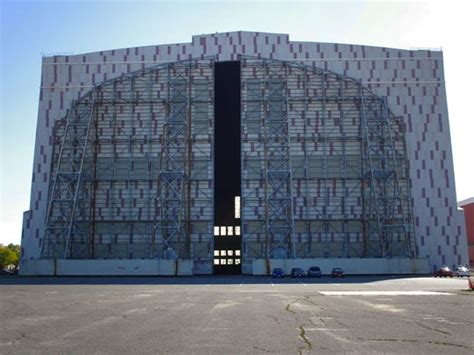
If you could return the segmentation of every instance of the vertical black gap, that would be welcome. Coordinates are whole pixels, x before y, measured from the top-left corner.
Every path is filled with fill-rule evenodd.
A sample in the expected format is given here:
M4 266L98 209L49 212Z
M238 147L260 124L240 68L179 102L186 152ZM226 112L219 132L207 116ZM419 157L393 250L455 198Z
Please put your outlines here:
M240 196L241 174L240 118L240 61L228 61L215 63L215 121L214 158L215 162L214 213L214 226L240 226L240 219L236 219L234 213L234 196ZM214 250L241 250L241 236L214 236ZM241 265L214 265L214 273L219 274L241 274Z

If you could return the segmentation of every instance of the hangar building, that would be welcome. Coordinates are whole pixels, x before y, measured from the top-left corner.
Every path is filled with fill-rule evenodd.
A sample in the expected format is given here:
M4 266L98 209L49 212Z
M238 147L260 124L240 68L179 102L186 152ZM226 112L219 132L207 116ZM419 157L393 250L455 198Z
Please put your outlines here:
M425 273L443 265L464 264L468 262L463 214L457 209L442 56L441 51L396 49L343 44L290 41L289 35L241 31L193 36L192 42L120 49L83 54L43 57L30 209L23 214L21 274L68 275L135 275L268 274L274 267L321 266L324 274L337 265L350 273Z

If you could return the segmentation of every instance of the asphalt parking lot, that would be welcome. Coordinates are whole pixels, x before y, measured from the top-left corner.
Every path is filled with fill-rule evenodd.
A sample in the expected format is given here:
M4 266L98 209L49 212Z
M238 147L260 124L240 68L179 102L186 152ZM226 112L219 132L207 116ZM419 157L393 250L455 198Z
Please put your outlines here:
M344 279L274 279L267 277L210 277L84 278L78 277L64 278L31 278L1 277L0 285L0 353L132 353L189 354L270 353L293 354L339 352L372 353L441 353L472 354L474 350L474 292L467 291L467 279L441 279L429 277L348 277Z

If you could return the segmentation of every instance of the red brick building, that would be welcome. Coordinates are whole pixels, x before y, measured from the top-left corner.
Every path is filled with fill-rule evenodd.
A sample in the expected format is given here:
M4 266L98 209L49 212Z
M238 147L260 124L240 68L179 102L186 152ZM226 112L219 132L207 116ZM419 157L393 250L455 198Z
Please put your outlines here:
M471 268L474 267L474 197L459 202L458 205L460 207L464 210L466 227L467 238L469 258L470 262Z

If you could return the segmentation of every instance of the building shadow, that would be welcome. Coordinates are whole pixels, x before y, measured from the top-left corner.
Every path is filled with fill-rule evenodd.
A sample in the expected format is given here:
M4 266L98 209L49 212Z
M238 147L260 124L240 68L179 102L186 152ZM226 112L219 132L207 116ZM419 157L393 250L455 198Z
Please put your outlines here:
M200 276L181 276L177 277L171 276L58 276L54 277L48 276L0 276L0 286L13 285L209 285L255 285L272 284L276 285L283 284L366 284L387 280L402 279L410 279L426 277L430 275L349 275L343 278L332 278L329 276L323 276L320 278L293 278L289 277L281 278L273 278L270 276L253 276L243 275L233 276L225 275L221 276L211 275L204 275Z

